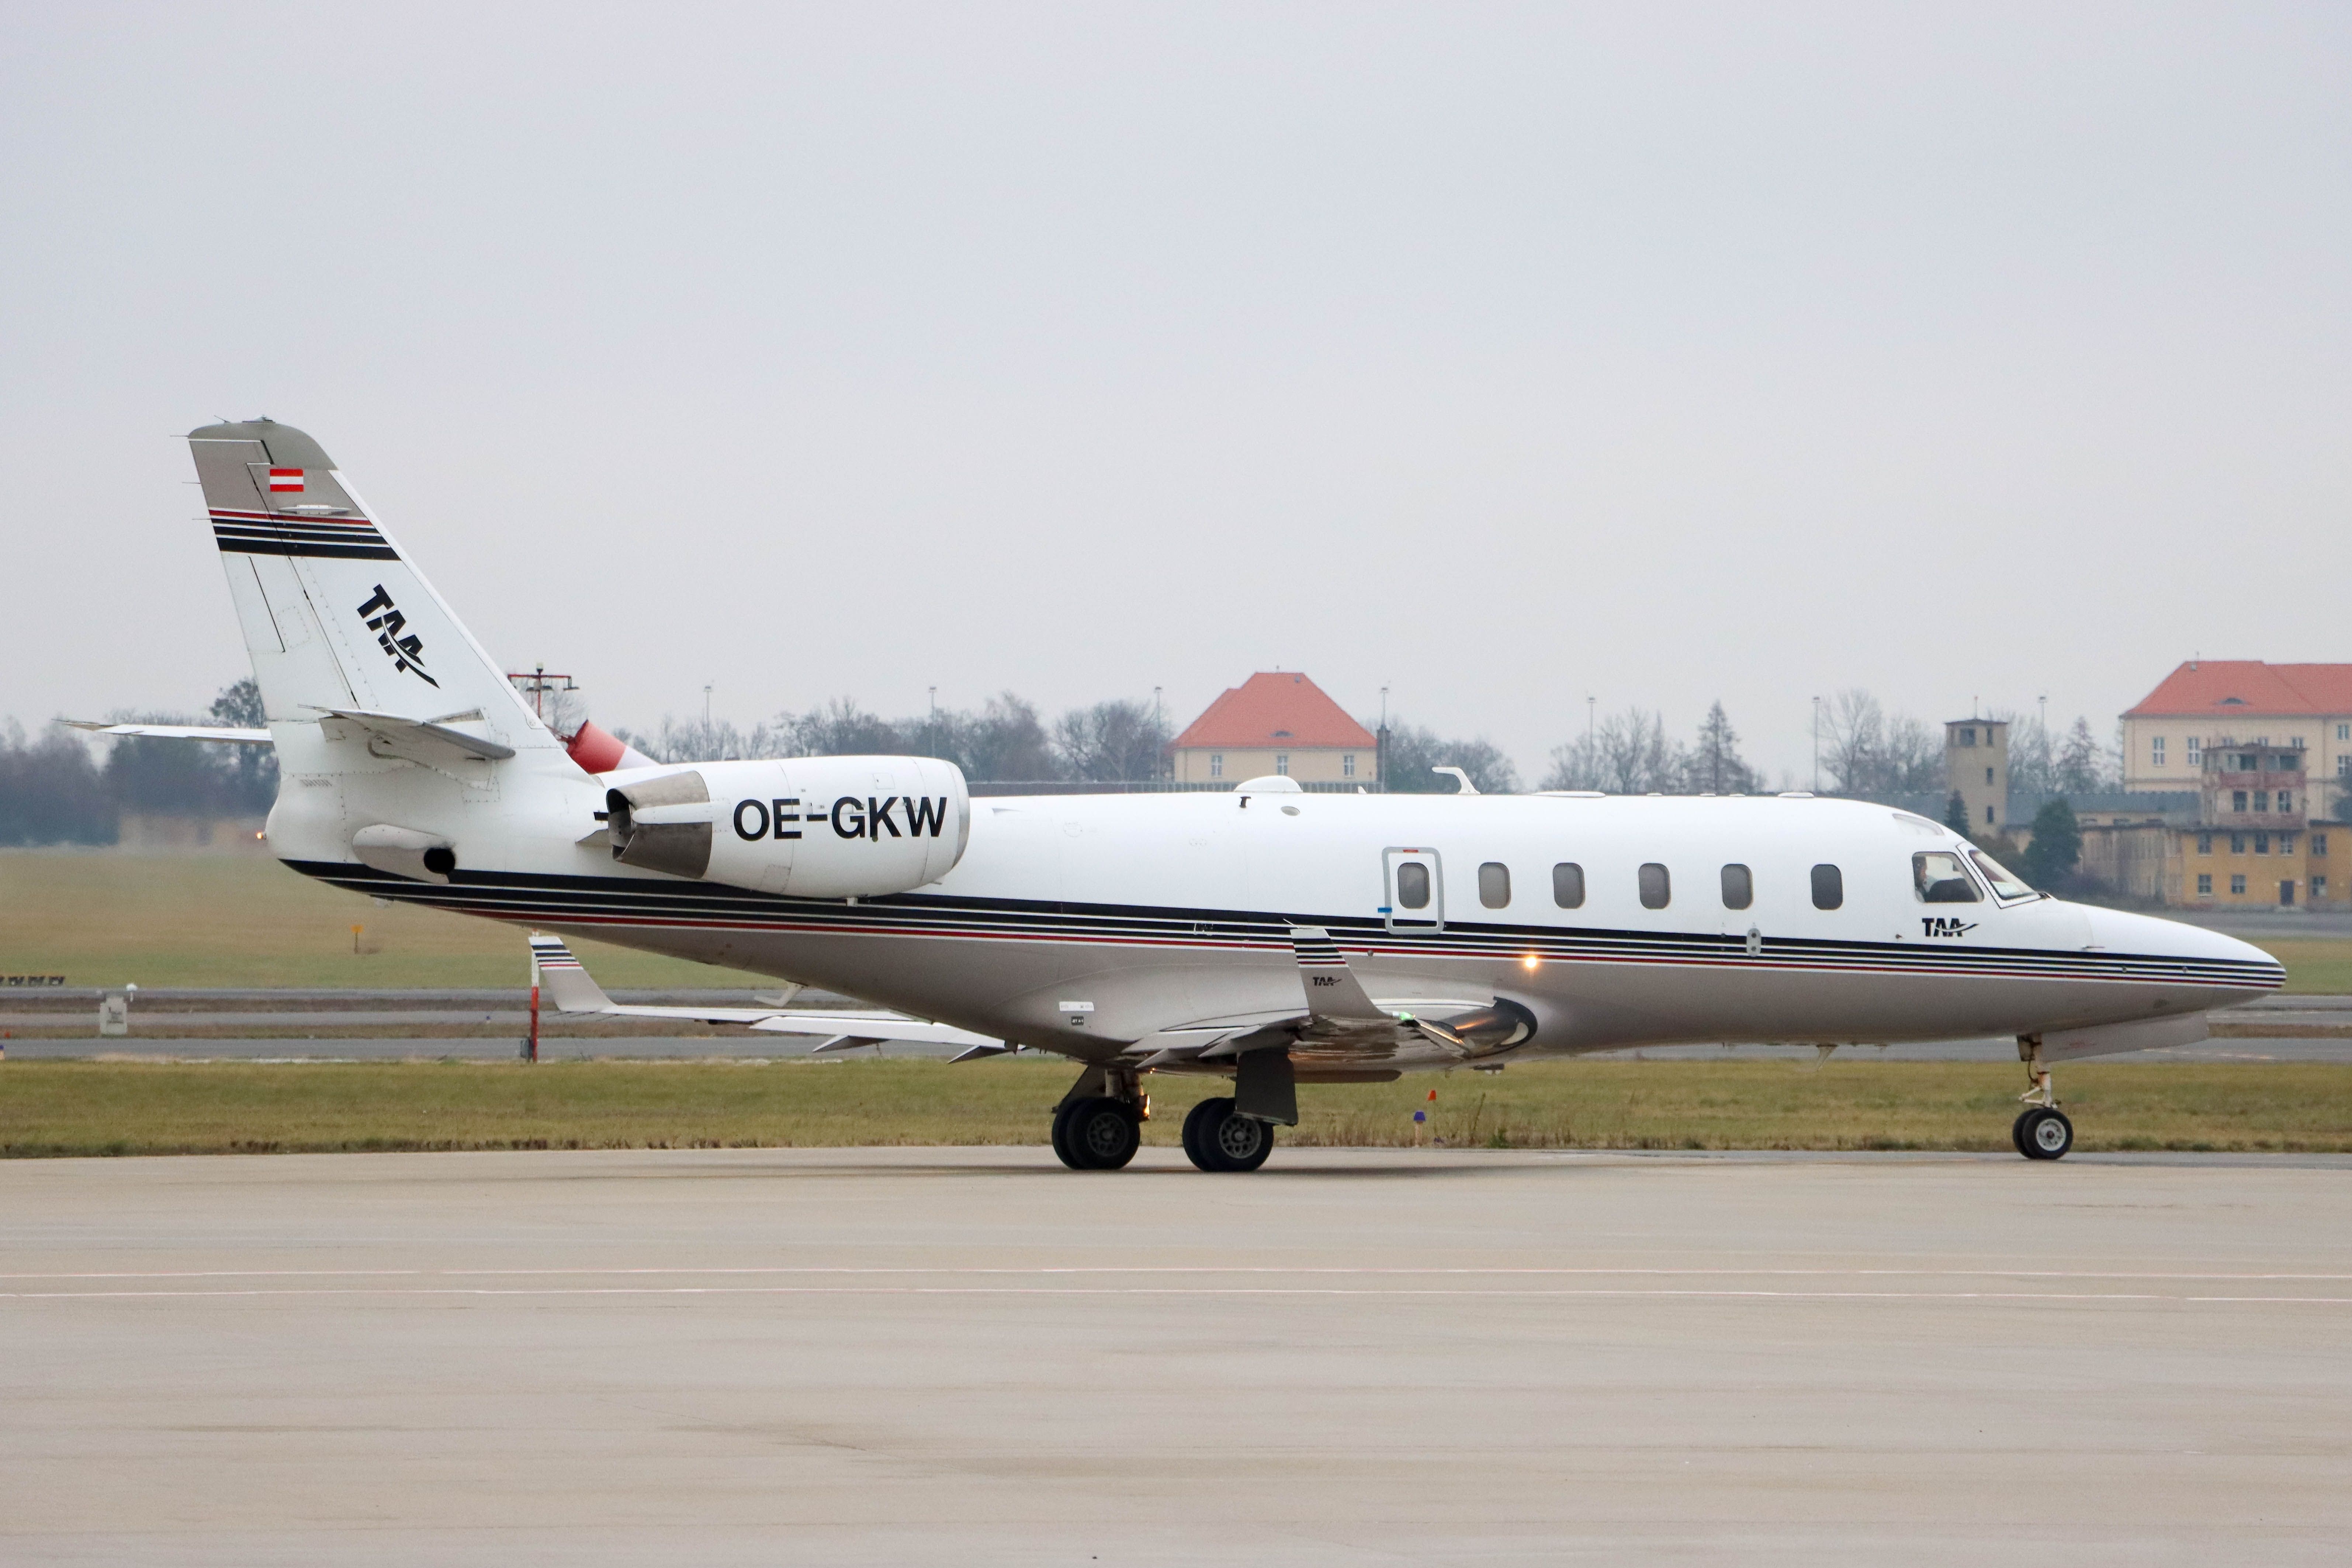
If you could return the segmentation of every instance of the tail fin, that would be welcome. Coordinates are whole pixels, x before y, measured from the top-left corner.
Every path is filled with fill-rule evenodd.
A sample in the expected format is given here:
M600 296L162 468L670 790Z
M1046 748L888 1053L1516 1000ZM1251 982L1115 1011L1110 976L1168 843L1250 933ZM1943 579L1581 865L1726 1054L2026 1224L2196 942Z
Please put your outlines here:
M320 446L304 432L267 420L201 426L188 437L266 711L272 721L310 721L324 710L356 710L440 721L477 719L510 745L554 744L515 689L372 516Z
M534 931L529 939L534 967L546 992L560 1011L570 1013L605 1013L616 1010L614 1005L560 938Z

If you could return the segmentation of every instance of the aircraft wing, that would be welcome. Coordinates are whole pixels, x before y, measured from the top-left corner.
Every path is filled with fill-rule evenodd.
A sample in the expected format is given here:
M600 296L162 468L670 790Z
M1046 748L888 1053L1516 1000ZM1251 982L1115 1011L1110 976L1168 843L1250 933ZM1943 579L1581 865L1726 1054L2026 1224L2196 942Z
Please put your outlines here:
M1284 1048L1303 1064L1326 1068L1375 1067L1436 1053L1444 1060L1469 1060L1506 1050L1533 1037L1535 1019L1522 1006L1500 1000L1418 998L1377 1000L1371 997L1325 927L1293 926L1290 935L1303 991L1304 1011L1175 1026L1157 1032L1128 1047L1144 1068L1172 1068L1226 1063L1256 1049ZM1437 1019L1423 1016L1424 1009L1441 1014Z
M247 744L271 744L273 737L268 730L226 727L163 725L66 720L59 721L78 729L101 734L132 737L180 739Z
M742 1008L620 1005L612 1001L559 937L533 932L529 941L546 994L562 1013L674 1019L734 1025L766 1032L828 1037L816 1049L822 1052L891 1041L966 1047L964 1058L1004 1053L1010 1048L997 1038L953 1026L881 1011L822 1012L778 1006Z

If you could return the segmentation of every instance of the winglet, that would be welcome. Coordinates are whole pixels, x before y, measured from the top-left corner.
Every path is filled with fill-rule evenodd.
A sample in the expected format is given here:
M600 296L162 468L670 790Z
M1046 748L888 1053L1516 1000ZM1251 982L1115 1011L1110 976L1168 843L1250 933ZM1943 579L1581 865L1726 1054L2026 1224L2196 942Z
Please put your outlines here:
M1294 926L1290 932L1310 1016L1364 1020L1388 1020L1391 1016L1373 1004L1325 927Z
M545 992L560 1011L570 1013L611 1013L619 1010L559 937L541 932L532 932L529 939L533 962Z

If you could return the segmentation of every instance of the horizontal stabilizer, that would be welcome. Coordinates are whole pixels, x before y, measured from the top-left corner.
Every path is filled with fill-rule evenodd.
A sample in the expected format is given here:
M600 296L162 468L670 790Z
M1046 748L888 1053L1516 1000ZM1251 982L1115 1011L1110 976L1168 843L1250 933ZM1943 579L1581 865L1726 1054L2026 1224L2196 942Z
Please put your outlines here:
M226 727L122 723L86 721L60 720L62 723L87 731L113 736L173 739L247 744L272 744L273 737L269 730Z
M320 709L322 728L330 740L347 739L352 729L368 736L372 752L432 764L455 761L496 761L514 757L515 748L448 727L452 721L480 721L479 711L425 720L363 710Z

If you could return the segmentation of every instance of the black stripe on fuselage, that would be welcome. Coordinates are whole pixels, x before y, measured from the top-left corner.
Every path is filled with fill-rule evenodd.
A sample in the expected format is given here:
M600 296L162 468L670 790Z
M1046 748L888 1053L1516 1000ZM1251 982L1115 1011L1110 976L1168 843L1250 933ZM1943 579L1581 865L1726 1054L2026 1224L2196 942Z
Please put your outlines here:
M710 883L653 883L633 879L455 870L448 884L424 883L349 863L289 861L292 869L356 891L513 921L551 926L629 926L771 931L781 935L942 938L1276 952L1293 958L1292 926L1315 924L1329 931L1336 947L1364 957L1675 964L1843 973L2114 981L2270 990L2281 983L2281 967L2250 961L2011 948L1981 948L1766 936L1752 954L1743 935L1459 923L1433 931L1391 932L1377 919L904 894L862 901L795 900Z

